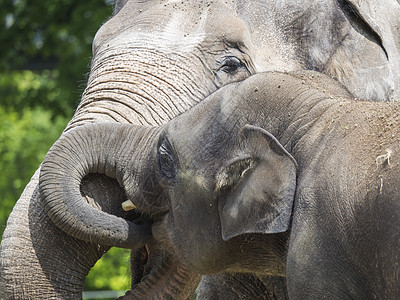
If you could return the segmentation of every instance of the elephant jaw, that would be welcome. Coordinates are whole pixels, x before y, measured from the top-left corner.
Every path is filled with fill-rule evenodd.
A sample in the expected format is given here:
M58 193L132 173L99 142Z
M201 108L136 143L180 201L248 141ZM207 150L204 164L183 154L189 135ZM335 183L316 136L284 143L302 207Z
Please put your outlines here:
M128 291L125 295L119 298L124 300L135 299L146 299L150 300L163 299L189 299L194 294L195 290L201 279L201 275L190 270L179 262L177 258L171 254L167 254L162 259L161 263L157 263L153 271L149 274L143 277L139 283L133 285L132 289ZM144 247L146 254L142 256L145 263L148 261L150 255L148 245Z

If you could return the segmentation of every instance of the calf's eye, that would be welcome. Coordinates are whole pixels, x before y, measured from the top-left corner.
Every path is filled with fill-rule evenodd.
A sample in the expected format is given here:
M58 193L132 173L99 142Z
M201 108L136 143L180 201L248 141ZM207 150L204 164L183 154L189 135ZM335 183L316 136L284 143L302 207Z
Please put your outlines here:
M177 166L172 148L168 140L164 139L159 146L158 151L158 163L160 172L162 176L169 180L173 179L176 177L177 171Z

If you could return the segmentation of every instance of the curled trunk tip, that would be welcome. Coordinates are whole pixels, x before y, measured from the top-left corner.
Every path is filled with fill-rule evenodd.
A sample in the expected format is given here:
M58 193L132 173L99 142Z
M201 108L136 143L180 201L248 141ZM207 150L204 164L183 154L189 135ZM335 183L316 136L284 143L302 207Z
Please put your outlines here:
M142 246L151 236L151 224L147 223L139 225L121 218L108 214L89 205L82 197L80 191L80 185L83 177L91 173L102 173L119 181L123 187L122 178L127 176L119 169L126 170L119 166L117 161L121 155L127 141L133 142L141 136L139 126L114 123L100 123L81 126L64 133L49 151L44 160L40 171L39 188L41 201L47 214L58 227L70 235L76 238L104 245L128 248L134 248Z

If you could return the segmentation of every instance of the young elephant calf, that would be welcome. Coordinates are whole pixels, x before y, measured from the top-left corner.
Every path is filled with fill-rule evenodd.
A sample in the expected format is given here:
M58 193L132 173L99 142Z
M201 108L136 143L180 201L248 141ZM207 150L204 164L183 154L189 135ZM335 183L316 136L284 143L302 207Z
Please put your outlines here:
M349 99L349 94L333 80L316 73L293 74L263 73L220 89L192 109L161 127L143 127L124 124L95 124L82 126L70 131L52 147L42 165L39 185L43 207L59 228L71 227L76 238L87 237L100 244L112 240L112 245L130 248L140 247L153 237L172 253L153 274L126 295L126 299L183 299L192 294L202 274L222 272L245 272L285 277L290 299L400 299L399 251L400 247L400 143L399 104L370 102ZM125 209L133 209L140 217L132 222L101 212L81 200L80 183L87 173L103 173L118 180L129 200L123 203ZM97 240L88 233L90 228L83 226L90 217L89 225L97 230ZM280 292L272 286L271 291Z
M271 274L286 274L290 299L400 299L400 156L400 121L398 104L369 102L343 98L344 93L333 80L312 74L294 75L279 73L263 73L220 90L190 111L170 122L160 135L157 157L161 183L169 194L170 204L164 225L153 225L153 234L161 236L166 230L173 248L184 263L202 273L224 271L253 272Z

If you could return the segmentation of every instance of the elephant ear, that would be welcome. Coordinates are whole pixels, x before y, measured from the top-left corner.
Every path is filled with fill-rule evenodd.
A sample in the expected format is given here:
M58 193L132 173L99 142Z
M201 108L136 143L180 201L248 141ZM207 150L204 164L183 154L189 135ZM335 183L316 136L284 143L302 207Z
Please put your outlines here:
M245 233L262 233L267 234L284 232L288 230L291 218L296 186L296 161L283 147L276 138L264 129L247 124L242 130L246 153L250 153L236 159L223 168L218 176L216 189L222 190L219 205L220 219L223 239L226 240Z
M400 54L400 37L399 33L400 27L400 0L381 0L377 1L355 0L340 0L339 2L346 4L347 3L354 14L356 18L363 20L378 36L378 42L383 49L387 57L390 70L392 74L391 80L393 80L394 93L393 97L397 99L400 95Z

